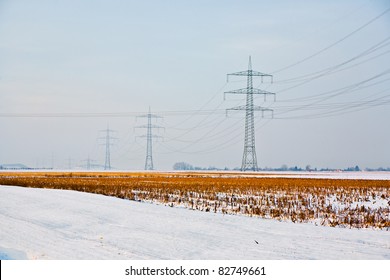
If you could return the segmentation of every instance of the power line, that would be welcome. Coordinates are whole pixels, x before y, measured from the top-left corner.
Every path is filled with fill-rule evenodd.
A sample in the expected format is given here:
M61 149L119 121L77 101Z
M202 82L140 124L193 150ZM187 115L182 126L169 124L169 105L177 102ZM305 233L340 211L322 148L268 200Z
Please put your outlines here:
M119 113L113 112L106 113L108 112L104 113L0 113L0 118L104 118L117 118L136 117L143 112L123 112ZM188 110L184 111L180 110L176 111L161 111L155 113L166 116L175 116L198 115L204 115L208 116L213 113L220 114L225 114L225 110L221 109L222 110Z
M169 154L173 153L192 154L194 155L207 154L218 152L224 150L229 147L234 145L241 141L242 141L242 133L236 128L238 128L237 124L241 123L244 118L240 118L236 123L229 127L233 131L225 131L224 129L225 134L217 138L212 142L217 142L213 146L201 149L190 151L187 149L178 150L171 147L166 144L165 142L159 144L170 152L159 152L159 154ZM267 119L267 121L261 125L255 128L260 129L269 123L273 119Z
M337 69L354 61L358 59L368 55L380 49L389 45L390 36L387 38L365 50L359 54L347 60L333 66L328 67L322 70L299 76L275 82L277 84L287 83L302 82L302 83L296 86L290 87L282 90L277 93L280 93L286 91L301 85L318 78L347 69L351 68L351 66L346 68L340 69L336 71ZM386 54L390 52L389 50L376 56L370 58L360 63L355 64L352 66L356 66Z
M201 106L198 110L187 111L185 111L189 113L189 117L188 117L180 122L180 124L173 126L167 127L170 129L175 129L181 124L185 123L196 115L202 114L206 112L207 111L210 113L208 114L206 114L206 118L204 120L205 120L211 115L216 112L223 102L222 102L215 107L215 108L211 110L203 110L211 101L215 99L216 95L217 97L221 91L222 90L226 87L227 83L226 81L223 86L219 88L209 100ZM202 119L202 121L195 126L196 127L191 128L191 130L199 126L203 121Z
M302 63L324 52L338 44L352 36L366 27L377 20L390 11L390 7L383 12L377 16L370 20L353 31L349 33L340 39L324 48L318 51L313 54L306 57L296 62L272 72L272 74L275 74L284 71Z
M298 105L297 109L298 109L312 105L343 94L350 93L354 91L366 88L385 82L389 80L390 78L386 79L364 86L361 86L371 81L388 74L390 73L390 69L388 69L380 73L362 81L357 82L341 88L335 89L307 97L303 97L291 99L282 100L279 102L293 102L303 100L301 101L315 100L319 100L309 104L303 105L300 107Z
M302 115L298 116L280 117L278 115L274 118L279 119L308 119L328 117L346 114L347 113L355 112L375 107L381 106L385 106L390 104L390 89L387 88L357 101L351 102L335 103L319 104L315 107L313 106L299 109L302 110L328 110L324 112L318 112L310 114ZM370 97L383 93L383 92L387 92L389 94L373 99L366 100ZM291 107L288 111L293 111L295 107Z

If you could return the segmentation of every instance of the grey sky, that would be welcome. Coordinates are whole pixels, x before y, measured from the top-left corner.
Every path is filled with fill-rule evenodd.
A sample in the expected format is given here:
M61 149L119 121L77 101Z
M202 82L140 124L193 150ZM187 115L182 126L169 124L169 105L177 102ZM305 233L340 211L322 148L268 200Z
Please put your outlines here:
M390 12L376 18L390 7L387 1L120 1L70 1L12 1L2 0L0 7L0 163L23 163L33 167L40 166L68 167L68 158L72 158L72 167L78 167L88 156L103 165L105 149L97 138L105 135L99 132L109 125L118 139L112 149L112 166L123 169L143 169L146 143L134 136L146 134L145 130L133 128L144 124L146 120L134 116L146 113L149 107L164 118L154 123L166 129L154 132L164 137L164 141L154 142L154 164L157 169L171 169L174 162L185 161L197 166L240 167L243 152L244 112L225 114L225 109L244 104L244 96L227 95L225 101L223 92L245 87L245 80L238 78L226 82L226 74L246 70L250 54L254 70L274 74L274 82L255 80L256 86L276 93L276 100L257 97L255 104L274 109L274 120L267 115L262 119L260 114L256 119L256 147L259 167L295 166L342 167L357 165L364 167L390 166L390 133L388 124L390 117Z

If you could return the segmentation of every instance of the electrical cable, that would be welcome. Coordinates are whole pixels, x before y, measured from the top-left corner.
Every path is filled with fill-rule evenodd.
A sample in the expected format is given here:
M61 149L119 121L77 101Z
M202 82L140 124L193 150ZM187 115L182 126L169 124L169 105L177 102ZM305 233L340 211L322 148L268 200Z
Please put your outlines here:
M280 73L281 72L291 68L309 60L314 57L315 57L342 42L357 33L377 20L383 16L390 11L390 7L375 17L359 27L346 35L340 39L324 48L318 51L313 54L306 57L296 62L282 68L276 70L271 73L272 74Z

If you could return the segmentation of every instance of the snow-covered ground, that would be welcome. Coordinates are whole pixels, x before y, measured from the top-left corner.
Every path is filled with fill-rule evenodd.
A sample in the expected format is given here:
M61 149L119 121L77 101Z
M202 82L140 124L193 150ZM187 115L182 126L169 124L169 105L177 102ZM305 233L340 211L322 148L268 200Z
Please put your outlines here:
M390 260L390 231L347 229L315 226L311 224L298 224L240 216L235 216L201 212L137 202L99 195L61 190L35 189L5 186L0 186L0 259L7 259L189 259L385 259Z

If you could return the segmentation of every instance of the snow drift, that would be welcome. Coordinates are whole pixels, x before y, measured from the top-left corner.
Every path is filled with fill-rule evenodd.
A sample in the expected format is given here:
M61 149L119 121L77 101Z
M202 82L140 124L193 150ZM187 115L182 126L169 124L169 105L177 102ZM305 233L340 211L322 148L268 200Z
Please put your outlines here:
M310 224L298 224L258 218L208 213L126 200L99 195L72 191L22 188L18 187L0 186L0 259L19 259L97 259L390 259L390 232L384 231L321 227Z

